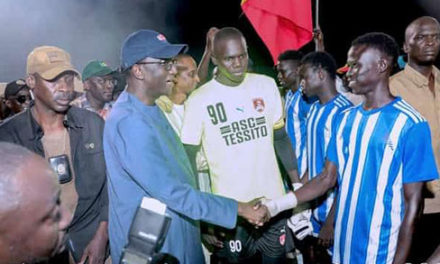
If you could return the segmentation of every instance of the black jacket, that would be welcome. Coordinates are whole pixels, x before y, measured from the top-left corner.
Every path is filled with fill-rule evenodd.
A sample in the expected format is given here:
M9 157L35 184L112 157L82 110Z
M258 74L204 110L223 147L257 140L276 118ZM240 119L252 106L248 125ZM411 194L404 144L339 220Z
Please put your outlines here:
M100 222L103 221L108 221L108 199L106 179L106 171L103 150L102 141L104 122L97 114L86 110L75 107L70 107L65 117L64 125L68 130L71 148L71 154L75 176L75 185L78 196L78 202L74 216L67 232L73 243L76 258L80 258L84 249L93 237ZM41 139L43 136L43 131L32 115L29 109L7 120L0 125L0 141L5 141L21 145L38 154L44 157L44 151Z

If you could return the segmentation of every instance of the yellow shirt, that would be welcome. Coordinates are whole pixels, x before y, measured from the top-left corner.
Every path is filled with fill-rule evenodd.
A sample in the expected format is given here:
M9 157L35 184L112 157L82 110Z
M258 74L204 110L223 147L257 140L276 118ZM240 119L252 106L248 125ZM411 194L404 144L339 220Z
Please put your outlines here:
M429 125L431 130L431 137L433 150L438 170L440 167L440 87L440 70L433 66L433 73L435 80L435 97L428 86L429 79L418 72L407 64L404 69L391 77L390 82L390 89L393 95L400 96L410 104L427 119ZM435 198L425 199L425 206L424 213L435 213L440 212L440 184L439 179L428 183L429 190L434 193Z

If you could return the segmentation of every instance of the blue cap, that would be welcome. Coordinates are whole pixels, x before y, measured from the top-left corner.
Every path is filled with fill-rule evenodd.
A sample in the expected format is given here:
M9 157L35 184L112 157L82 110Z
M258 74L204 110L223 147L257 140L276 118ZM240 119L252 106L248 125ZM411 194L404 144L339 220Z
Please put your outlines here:
M181 53L185 52L187 49L187 44L171 44L166 40L165 36L155 31L151 30L140 30L131 34L127 37L123 43L121 51L121 66L123 70L127 69L133 65L137 62L147 57L162 59L172 58Z

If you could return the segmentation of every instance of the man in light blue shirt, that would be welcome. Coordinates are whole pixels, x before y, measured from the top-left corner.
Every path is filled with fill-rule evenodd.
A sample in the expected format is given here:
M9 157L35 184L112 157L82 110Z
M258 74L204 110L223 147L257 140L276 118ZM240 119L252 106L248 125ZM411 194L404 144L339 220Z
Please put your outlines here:
M126 72L128 85L115 104L105 126L104 135L104 151L108 173L108 180L110 207L109 212L109 231L112 259L115 263L119 263L122 251L127 242L127 235L136 210L144 196L155 198L167 205L167 213L172 219L166 239L160 251L173 256L181 263L204 263L200 239L199 220L229 228L236 227L237 214L244 217L253 224L262 225L265 210L254 210L251 204L240 203L230 199L201 192L195 189L196 183L195 176L180 140L162 112L155 104L155 100L162 95L169 95L175 83L176 68L172 58L185 50L187 45L175 45L168 43L163 35L151 30L140 30L130 35L124 42L121 53L122 69Z

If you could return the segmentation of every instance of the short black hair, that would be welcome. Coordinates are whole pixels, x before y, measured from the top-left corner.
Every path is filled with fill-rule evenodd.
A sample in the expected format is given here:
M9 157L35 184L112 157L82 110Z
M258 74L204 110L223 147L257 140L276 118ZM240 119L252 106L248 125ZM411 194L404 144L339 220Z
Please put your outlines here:
M390 57L393 66L397 63L397 59L399 55L399 47L395 39L391 36L385 33L379 32L372 32L360 36L353 40L351 44L353 46L357 46L364 45L378 50L382 53Z
M336 77L336 67L337 69L336 63L332 55L326 52L312 52L305 55L301 61L302 66L303 65L307 64L313 67L319 68L319 67L325 70L334 81Z
M302 52L297 50L286 50L278 56L278 61L282 61L291 60L300 61L303 57L304 56Z
M225 39L238 38L243 38L244 40L244 37L241 31L236 28L232 27L226 27L222 28L215 34L214 39L214 43L225 40Z
M220 43L226 40L235 39L243 40L245 44L246 42L244 36L241 31L236 28L232 27L226 27L222 28L214 35L213 46L214 55L218 55L217 52L218 47L219 43Z

